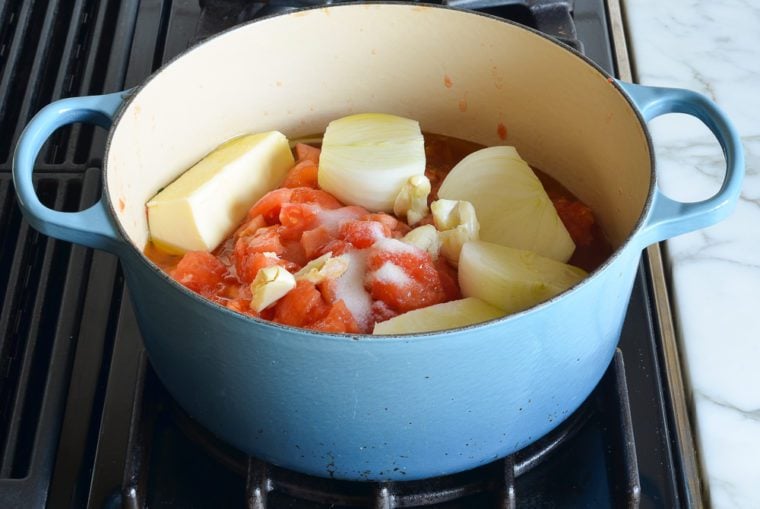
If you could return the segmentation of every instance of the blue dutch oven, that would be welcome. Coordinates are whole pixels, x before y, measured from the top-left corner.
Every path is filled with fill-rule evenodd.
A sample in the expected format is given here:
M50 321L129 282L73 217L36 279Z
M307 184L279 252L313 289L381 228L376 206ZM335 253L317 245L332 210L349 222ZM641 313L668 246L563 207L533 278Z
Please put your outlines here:
M345 479L406 480L465 470L510 454L552 430L584 401L607 369L618 341L641 250L651 243L713 224L730 214L739 195L744 163L738 135L722 112L707 98L691 91L638 86L614 80L581 55L532 30L488 16L432 6L352 3L276 16L232 29L191 49L150 77L140 88L122 93L60 100L42 109L23 132L14 158L14 181L25 218L37 229L53 237L109 251L120 257L150 361L168 390L191 416L229 443L254 456L304 473ZM145 203L157 191L222 142L238 134L276 129L293 138L321 132L330 120L353 112L384 111L419 120L424 130L491 145L514 144L526 160L557 179L593 208L615 251L605 263L577 286L534 308L487 323L440 332L389 337L334 335L297 329L246 317L207 301L173 281L141 253L148 239ZM32 185L32 170L40 147L55 129L73 122L91 122L111 130L104 160L103 198L88 210L72 213L50 210L41 204ZM698 203L680 203L665 196L658 187L646 121L671 111L695 116L710 128L723 148L727 163L725 179L717 194Z

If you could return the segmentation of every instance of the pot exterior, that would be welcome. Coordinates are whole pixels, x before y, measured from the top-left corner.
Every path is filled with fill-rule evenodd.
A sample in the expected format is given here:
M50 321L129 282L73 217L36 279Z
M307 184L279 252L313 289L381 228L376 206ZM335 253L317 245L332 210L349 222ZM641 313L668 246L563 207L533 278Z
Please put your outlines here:
M249 320L170 289L142 260L125 263L130 290L150 359L162 382L190 415L218 436L247 453L278 465L318 476L358 480L407 480L462 471L504 457L541 437L569 416L596 386L614 354L640 253L628 248L610 266L564 297L523 314L472 328L414 337L378 338L315 337L313 333Z

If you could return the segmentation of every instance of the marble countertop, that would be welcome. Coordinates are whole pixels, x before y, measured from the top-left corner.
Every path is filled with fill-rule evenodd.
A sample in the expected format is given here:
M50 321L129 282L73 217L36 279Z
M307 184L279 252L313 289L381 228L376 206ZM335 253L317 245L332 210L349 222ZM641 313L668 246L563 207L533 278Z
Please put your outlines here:
M650 85L690 88L711 97L730 117L742 135L747 171L739 204L731 217L717 226L668 240L665 246L677 329L687 382L691 389L692 420L698 448L705 498L716 508L760 508L760 82L760 2L752 0L623 0L629 43L634 65L635 81ZM649 124L656 148L657 173L662 187L669 196L686 202L707 198L718 189L726 166L717 141L699 121L680 115L667 115Z

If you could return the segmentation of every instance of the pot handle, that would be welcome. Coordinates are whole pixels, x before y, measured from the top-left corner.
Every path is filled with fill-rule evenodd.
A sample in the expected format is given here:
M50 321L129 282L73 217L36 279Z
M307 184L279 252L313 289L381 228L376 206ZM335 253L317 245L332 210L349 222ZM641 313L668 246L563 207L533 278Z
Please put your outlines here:
M38 112L22 132L14 154L13 167L13 181L21 210L25 218L34 228L51 237L117 253L124 242L110 219L104 197L87 209L79 212L63 212L50 209L41 203L35 191L32 176L36 159L42 146L50 135L61 126L77 122L86 122L95 124L105 128L110 128L115 114L125 97L126 91L104 95L68 98L59 100L48 105Z
M685 233L713 225L727 217L734 209L740 193L745 169L743 150L738 132L727 117L714 102L703 95L689 90L645 86L622 82L617 82L628 95L646 121L667 113L684 113L695 117L703 122L716 137L723 151L726 162L726 173L719 191L711 197L699 202L688 203L676 201L663 194L656 182L649 214L645 219L640 238L643 242L642 247Z

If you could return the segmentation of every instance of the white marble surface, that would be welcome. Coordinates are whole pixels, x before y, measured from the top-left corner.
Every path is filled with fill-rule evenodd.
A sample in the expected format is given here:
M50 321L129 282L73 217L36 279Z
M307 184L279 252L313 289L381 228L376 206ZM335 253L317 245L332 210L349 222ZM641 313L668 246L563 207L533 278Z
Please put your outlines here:
M746 155L747 172L740 202L733 216L717 226L669 240L666 250L672 273L672 288L679 336L688 379L692 387L696 434L707 497L715 508L760 508L760 0L624 0L630 49L634 59L636 81L644 84L689 88L710 96L726 111L740 131ZM674 198L690 202L711 195L719 186L725 163L715 140L699 122L672 115L652 122L659 177L663 189Z

